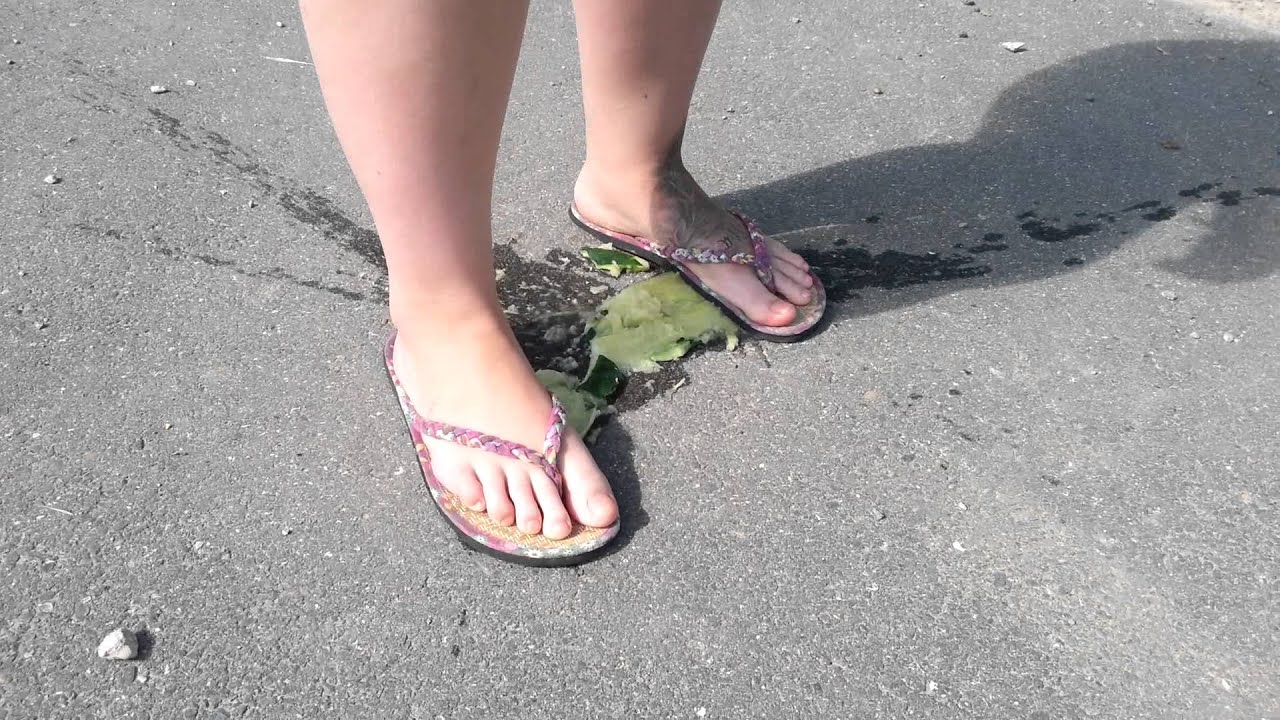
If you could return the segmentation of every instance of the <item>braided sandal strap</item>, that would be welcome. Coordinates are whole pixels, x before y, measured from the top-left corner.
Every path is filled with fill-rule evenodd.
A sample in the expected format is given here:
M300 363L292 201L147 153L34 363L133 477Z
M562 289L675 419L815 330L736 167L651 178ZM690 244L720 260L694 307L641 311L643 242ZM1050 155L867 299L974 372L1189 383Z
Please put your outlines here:
M542 470L558 487L563 488L563 479L558 464L566 418L566 413L561 403L552 395L552 405L543 450L539 452L521 444L477 431L425 419L415 414L412 423L421 436L457 444L469 448L482 450L497 455L524 461Z
M752 219L736 211L730 211L742 223L747 231L752 244L752 251L731 253L724 251L696 248L677 247L668 249L652 243L645 244L648 251L682 265L692 264L735 264L751 266L765 287L772 292L777 292L772 265L772 259L768 247L766 238Z

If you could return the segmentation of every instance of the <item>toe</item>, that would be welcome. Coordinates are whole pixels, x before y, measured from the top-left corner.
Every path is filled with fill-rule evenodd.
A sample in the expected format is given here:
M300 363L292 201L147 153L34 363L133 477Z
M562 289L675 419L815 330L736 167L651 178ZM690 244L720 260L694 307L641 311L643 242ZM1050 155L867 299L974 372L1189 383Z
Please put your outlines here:
M455 496L462 505L474 511L481 512L485 510L485 499L481 483L470 464L454 462L443 462L437 461L432 464L432 471L440 482Z
M618 507L607 480L598 468L581 439L575 433L567 438L564 456L565 491L566 505L570 516L582 524L593 527L607 527L613 524L618 516Z
M543 517L542 531L545 536L552 539L563 539L570 534L572 523L561 499L559 487L543 472L539 470L530 472L530 480Z
M542 517L531 483L528 472L523 468L510 468L506 475L507 490L514 506L516 527L526 534L534 535L540 533L542 526Z
M794 322L797 312L793 304L773 294L760 281L753 269L740 266L694 265L691 269L710 287L714 289L739 309L742 314L753 322L767 326L785 326Z
M779 241L772 239L768 239L768 245L769 251L771 256L776 262L792 266L805 271L810 269L808 262L803 257L792 251Z
M812 274L807 270L788 263L775 263L773 267L776 276L784 276L794 281L802 287L812 287L814 280Z
M515 520L515 511L507 490L507 478L501 466L496 464L487 464L476 471L483 489L485 503L490 517L493 521L505 526L511 526Z
M781 273L775 273L775 283L779 295L794 304L802 306L810 302L812 295L809 289L788 275Z

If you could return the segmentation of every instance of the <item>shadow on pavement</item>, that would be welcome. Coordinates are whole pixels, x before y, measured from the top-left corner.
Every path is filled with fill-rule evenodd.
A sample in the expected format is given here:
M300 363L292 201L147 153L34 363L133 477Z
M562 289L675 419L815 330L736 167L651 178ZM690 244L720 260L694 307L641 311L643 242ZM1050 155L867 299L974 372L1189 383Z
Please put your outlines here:
M866 287L907 292L883 292L838 314L863 314L884 311L968 287L1029 281L1066 272L1111 253L1129 236L1201 205L1214 206L1191 221L1201 226L1183 258L1163 264L1164 269L1198 280L1223 283L1260 279L1275 273L1280 261L1276 232L1280 221L1280 113L1280 64L1280 42L1170 41L1119 45L1092 52L1028 76L1003 93L987 113L981 129L968 141L900 149L853 159L725 196L726 202L756 215L767 230L777 235L792 233L825 280L837 305L857 298Z

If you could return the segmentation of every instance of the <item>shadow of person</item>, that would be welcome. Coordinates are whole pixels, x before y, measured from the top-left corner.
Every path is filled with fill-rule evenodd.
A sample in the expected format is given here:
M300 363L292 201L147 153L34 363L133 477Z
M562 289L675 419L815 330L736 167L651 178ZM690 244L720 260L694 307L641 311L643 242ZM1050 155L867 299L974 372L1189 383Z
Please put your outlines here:
M1005 91L988 111L978 132L966 141L905 148L849 160L724 196L723 201L755 215L775 236L792 234L824 278L834 304L845 303L869 288L910 291L880 292L836 311L841 315L875 313L968 287L1021 282L1052 276L1107 255L1131 236L1154 224L1179 218L1195 241L1181 257L1161 264L1165 270L1217 284L1272 276L1280 263L1280 156L1280 42L1259 40L1154 42L1119 45L1091 52L1030 75Z

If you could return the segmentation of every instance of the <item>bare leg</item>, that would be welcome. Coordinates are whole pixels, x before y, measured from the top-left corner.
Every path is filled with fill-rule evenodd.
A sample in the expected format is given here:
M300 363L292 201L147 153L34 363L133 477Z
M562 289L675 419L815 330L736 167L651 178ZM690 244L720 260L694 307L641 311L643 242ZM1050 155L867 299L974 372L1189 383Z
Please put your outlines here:
M499 138L526 15L527 3L510 0L384 0L373 4L339 0L302 0L301 7L321 84L337 133L374 217L388 264L392 318L399 332L396 350L397 371L416 407L432 419L476 429L539 448L551 405L512 335L496 296L491 238L491 195ZM430 440L435 474L464 502L501 522L559 539L570 532L569 513L585 524L605 527L617 516L613 497L580 438L571 434L562 453L567 494L563 503L550 479L529 465Z
M587 130L587 158L575 188L575 201L584 217L607 228L681 246L751 248L741 222L710 199L685 168L681 155L681 141L696 79L719 11L720 0L575 0ZM695 273L759 324L788 326L796 317L795 306L809 303L812 283L806 262L777 243L773 243L780 298L767 290L749 267L737 266L694 266Z

